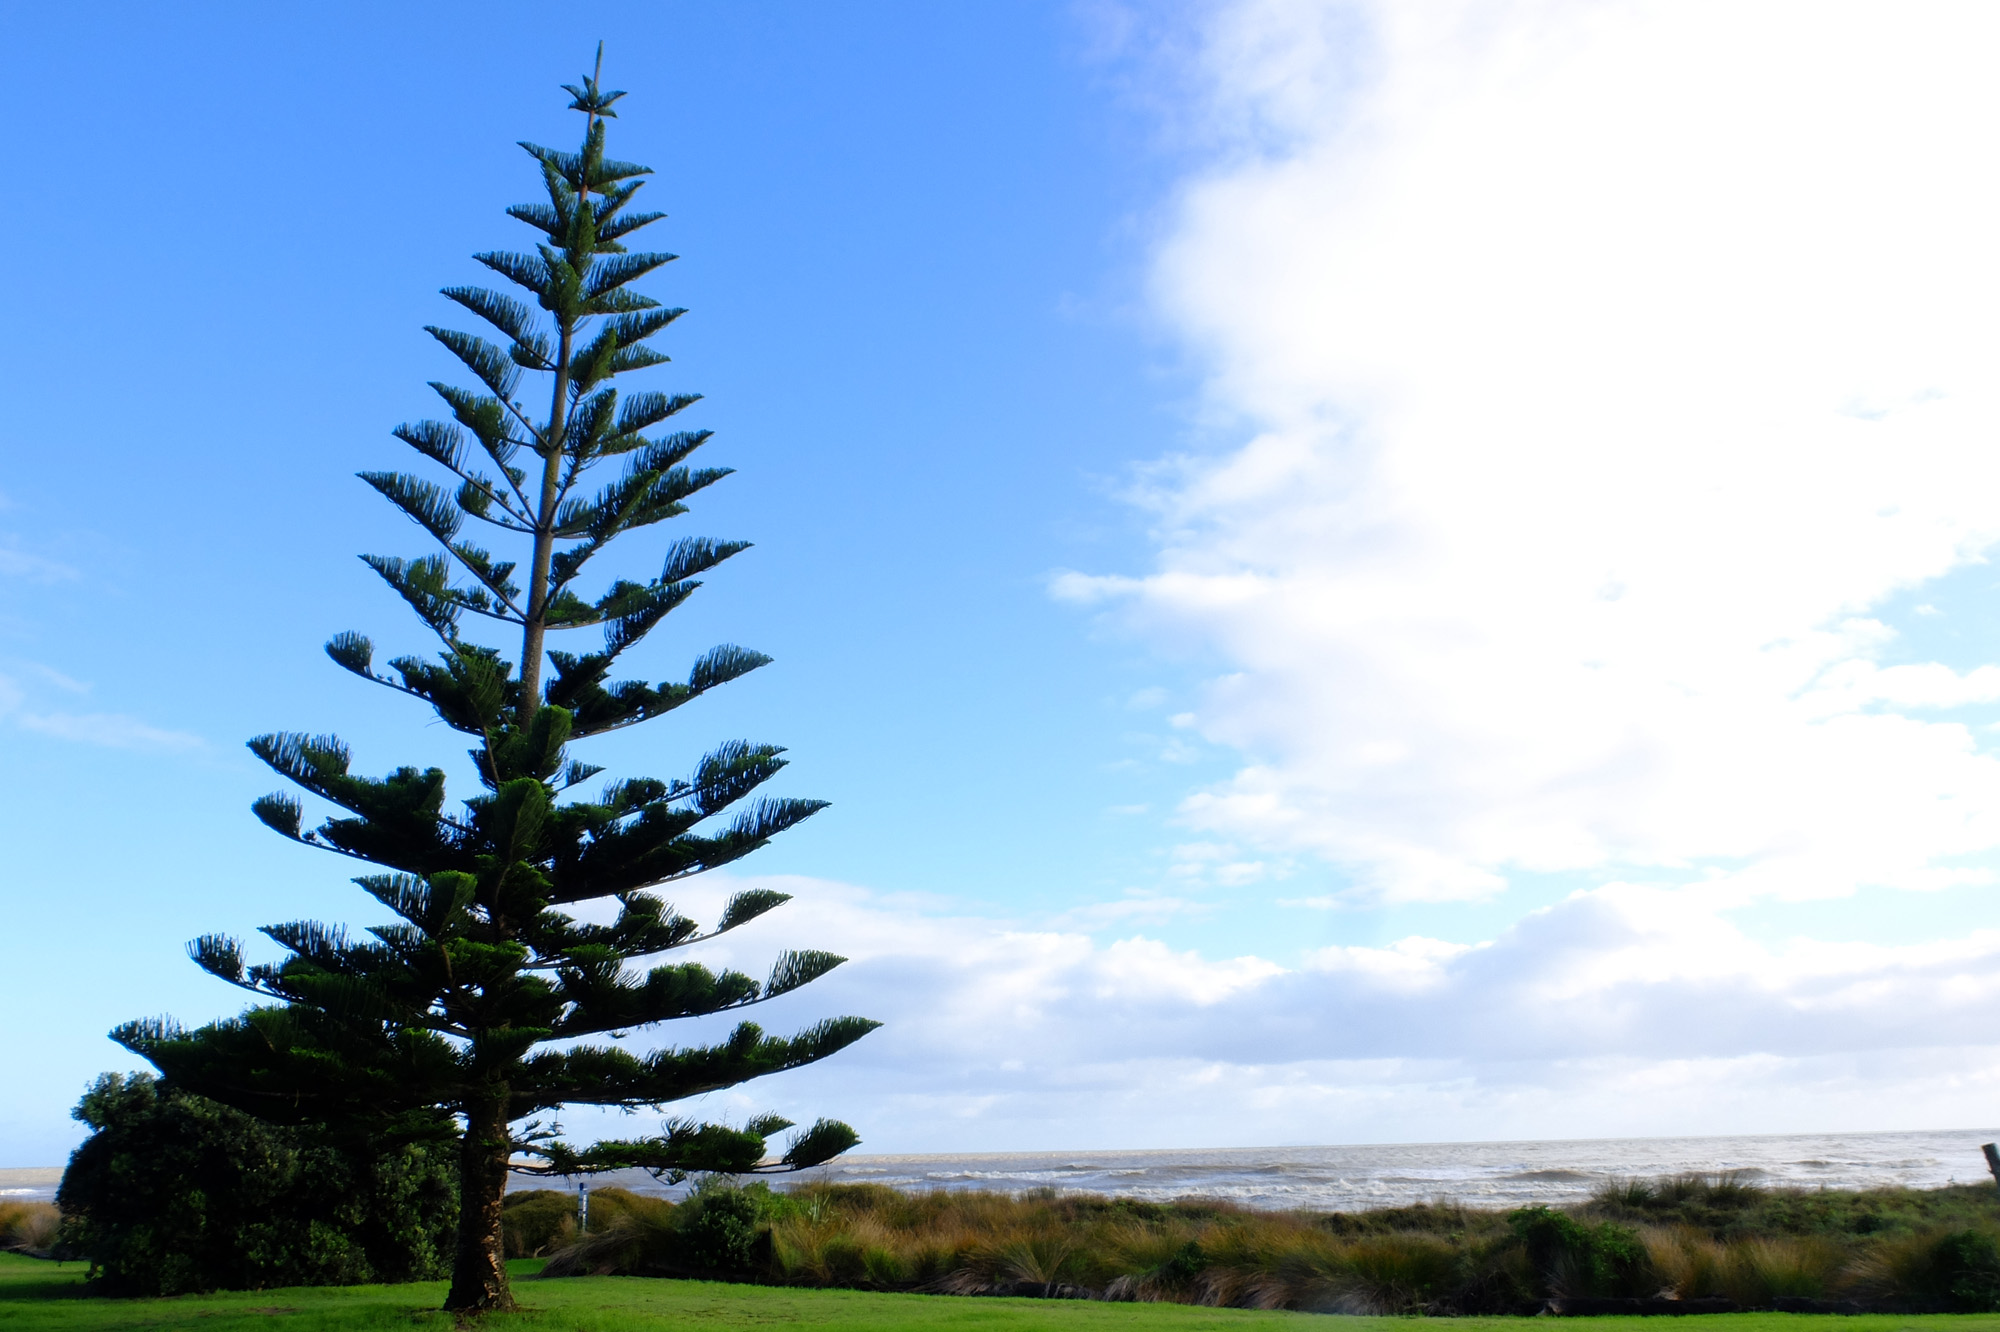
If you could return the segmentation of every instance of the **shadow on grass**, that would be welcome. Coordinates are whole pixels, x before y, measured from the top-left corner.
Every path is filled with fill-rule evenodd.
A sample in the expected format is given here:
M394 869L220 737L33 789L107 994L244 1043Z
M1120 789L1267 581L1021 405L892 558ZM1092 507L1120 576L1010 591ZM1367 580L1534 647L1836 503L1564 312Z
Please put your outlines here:
M81 1262L59 1263L16 1255L0 1255L0 1303L54 1300L83 1297L88 1265Z

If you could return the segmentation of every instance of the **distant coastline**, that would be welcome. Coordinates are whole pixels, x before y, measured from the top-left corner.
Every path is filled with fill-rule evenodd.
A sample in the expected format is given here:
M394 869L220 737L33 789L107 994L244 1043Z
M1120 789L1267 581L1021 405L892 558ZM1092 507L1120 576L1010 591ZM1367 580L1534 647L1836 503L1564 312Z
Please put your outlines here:
M53 1199L63 1172L63 1166L47 1167L9 1168L0 1169L0 1201L47 1201Z
M1475 1207L1579 1203L1610 1179L1733 1171L1765 1187L1924 1188L1988 1180L1978 1144L2000 1139L2000 1128L1927 1131L1299 1147L1011 1153L856 1154L809 1173L804 1178L835 1183L874 1182L905 1190L1054 1190L1157 1200L1191 1196L1220 1197L1252 1208L1350 1210L1450 1199ZM0 1169L0 1200L52 1201L63 1167ZM685 1190L661 1185L641 1172L615 1172L592 1183L675 1197ZM574 1187L567 1181L516 1175L512 1189Z

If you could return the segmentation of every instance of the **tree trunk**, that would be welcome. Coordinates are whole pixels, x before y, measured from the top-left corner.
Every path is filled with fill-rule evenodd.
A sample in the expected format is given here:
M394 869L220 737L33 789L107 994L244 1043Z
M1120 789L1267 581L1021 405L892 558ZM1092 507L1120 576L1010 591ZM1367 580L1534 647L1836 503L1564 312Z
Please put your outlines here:
M514 1309L504 1263L501 1221L511 1143L507 1130L507 1101L505 1095L467 1105L467 1128L460 1151L460 1212L452 1283L443 1308L462 1314Z

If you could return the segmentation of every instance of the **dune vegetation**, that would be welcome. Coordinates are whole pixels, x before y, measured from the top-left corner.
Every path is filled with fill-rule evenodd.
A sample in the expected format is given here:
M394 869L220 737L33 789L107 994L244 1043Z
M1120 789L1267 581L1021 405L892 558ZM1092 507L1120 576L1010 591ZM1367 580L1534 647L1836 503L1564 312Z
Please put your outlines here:
M711 1277L780 1285L970 1295L1008 1295L1361 1314L1519 1314L1550 1307L1609 1312L1625 1301L1683 1300L1688 1313L1730 1308L1968 1313L2000 1310L2000 1194L1990 1187L1855 1192L1764 1190L1730 1177L1686 1176L1607 1187L1583 1207L1500 1211L1427 1204L1354 1213L1269 1212L1198 1199L1163 1203L1050 1193L900 1192L877 1186L810 1185L785 1193L711 1185L678 1205L607 1188L593 1194L590 1234L576 1235L573 1196L542 1190L512 1196L505 1221L510 1254L550 1256L548 1274Z

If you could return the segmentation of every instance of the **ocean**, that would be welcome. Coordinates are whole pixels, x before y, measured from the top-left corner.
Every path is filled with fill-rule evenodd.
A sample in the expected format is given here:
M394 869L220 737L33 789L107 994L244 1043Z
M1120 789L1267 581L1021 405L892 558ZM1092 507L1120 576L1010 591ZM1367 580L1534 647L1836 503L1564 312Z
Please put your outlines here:
M1489 1208L1579 1201L1610 1180L1688 1172L1736 1171L1748 1181L1774 1187L1923 1187L1989 1179L1979 1145L2000 1136L1995 1130L1383 1145L1249 1149L939 1156L858 1156L845 1158L810 1174L836 1182L878 1182L901 1188L1054 1189L1156 1200L1188 1196L1219 1198L1258 1208L1344 1210L1445 1200Z
M2000 1129L1979 1130L1186 1150L850 1156L792 1179L879 1183L906 1189L1055 1190L1156 1200L1199 1195L1269 1209L1344 1210L1443 1200L1490 1208L1579 1201L1609 1180L1688 1172L1736 1171L1747 1181L1774 1187L1928 1187L1989 1180L1979 1145L2000 1138ZM0 1198L51 1198L60 1172L0 1171ZM618 1172L593 1181L656 1194L680 1194L640 1172ZM515 1176L513 1188L566 1187L565 1182Z

